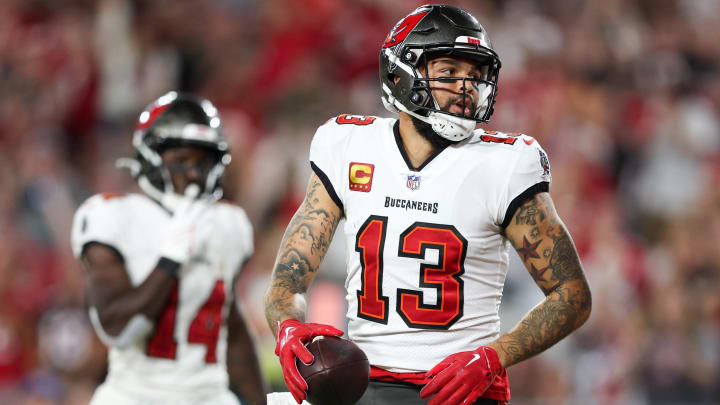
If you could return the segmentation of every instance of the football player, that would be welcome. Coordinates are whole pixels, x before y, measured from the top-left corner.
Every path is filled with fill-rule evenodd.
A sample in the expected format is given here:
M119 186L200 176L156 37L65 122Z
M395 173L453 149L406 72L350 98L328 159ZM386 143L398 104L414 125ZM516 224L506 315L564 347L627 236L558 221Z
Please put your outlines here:
M296 369L295 358L308 364L314 359L303 345L318 335L342 335L341 331L326 325L305 323L301 297L311 283L341 218L345 219L343 230L347 249L348 336L369 356L372 382L358 404L503 404L511 398L506 368L548 349L588 320L592 298L573 242L549 195L551 176L547 155L534 138L524 134L510 134L476 129L476 123L487 122L493 111L501 62L480 23L466 11L447 5L421 6L396 24L380 49L381 98L386 108L399 114L399 119L344 114L329 120L317 130L310 151L311 174L305 199L288 226L280 246L265 303L267 320L277 335L276 349L288 388L298 402L306 397L307 385ZM499 308L512 245L545 297L509 332L500 334Z
M92 397L91 405L154 404L262 404L266 398L251 335L234 299L236 277L253 252L253 236L251 224L242 208L222 201L222 177L230 156L216 109L209 101L189 95L171 92L158 99L141 113L133 138L136 158L121 161L131 172L145 194L101 194L90 197L78 210L73 221L72 242L74 253L83 263L88 275L88 300L90 317L100 339L109 346L109 373Z

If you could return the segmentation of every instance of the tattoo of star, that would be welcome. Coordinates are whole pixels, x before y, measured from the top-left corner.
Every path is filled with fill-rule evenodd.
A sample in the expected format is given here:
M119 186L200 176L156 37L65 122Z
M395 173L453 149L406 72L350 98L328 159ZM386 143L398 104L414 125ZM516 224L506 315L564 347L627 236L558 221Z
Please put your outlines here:
M535 239L535 238L539 237L540 232L538 227L534 227L531 231L530 234L531 238Z
M540 257L536 250L538 246L542 241L542 239L535 242L531 244L523 234L523 247L517 249L518 254L522 257L523 262L527 261L530 258L538 258Z
M543 276L544 276L545 272L549 269L549 266L544 267L539 269L537 268L531 263L531 269L530 271L533 278L533 279L538 280L544 280Z

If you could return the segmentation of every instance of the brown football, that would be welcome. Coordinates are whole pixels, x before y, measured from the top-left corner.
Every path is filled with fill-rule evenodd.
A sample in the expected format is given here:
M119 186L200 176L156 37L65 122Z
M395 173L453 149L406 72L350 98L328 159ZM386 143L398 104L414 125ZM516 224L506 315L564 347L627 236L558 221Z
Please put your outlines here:
M370 365L365 354L356 344L348 340L336 337L324 336L315 339L307 345L308 350L316 357L311 365L304 365L300 360L296 360L299 372L308 384L307 401L313 405L352 405L360 398L368 386Z

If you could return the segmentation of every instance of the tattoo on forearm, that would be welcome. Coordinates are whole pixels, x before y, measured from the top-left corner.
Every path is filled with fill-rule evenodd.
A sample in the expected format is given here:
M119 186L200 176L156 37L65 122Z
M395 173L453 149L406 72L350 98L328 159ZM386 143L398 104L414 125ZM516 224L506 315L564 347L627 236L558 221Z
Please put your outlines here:
M294 305L294 295L305 293L312 278L317 270L322 259L326 253L341 217L320 207L319 200L317 193L323 186L319 179L315 178L308 187L307 196L289 224L283 237L275 267L272 276L271 287L266 298L266 316L272 325L273 321L287 315L300 319L304 316Z
M286 294L273 292L272 296L266 297L265 306L265 316L273 333L276 333L276 322L285 317L297 319L304 322L304 312L294 305L294 298L292 294Z
M511 332L500 338L497 342L506 356L506 367L531 357L547 349L562 339L578 327L586 318L586 314L590 306L590 295L587 284L578 280L555 290L540 304L533 309Z
M581 325L589 315L591 307L591 295L576 251L570 236L565 227L557 216L549 196L545 193L540 193L519 208L515 220L516 227L510 240L528 269L531 276L546 296L545 300L528 313L512 331L498 339L497 343L506 356L506 367L540 353L566 336ZM542 251L542 257L538 253L538 249ZM536 242L530 243L528 237Z
M286 289L293 294L302 293L306 293L306 286L303 281L308 272L313 271L308 261L300 252L295 249L291 249L288 253L281 258L284 260L276 265L273 286Z

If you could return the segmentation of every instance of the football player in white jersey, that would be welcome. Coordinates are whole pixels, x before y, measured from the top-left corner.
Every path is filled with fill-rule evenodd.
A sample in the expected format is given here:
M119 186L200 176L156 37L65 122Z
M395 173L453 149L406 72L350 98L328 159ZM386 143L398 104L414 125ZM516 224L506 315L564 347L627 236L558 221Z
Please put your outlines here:
M221 180L230 156L216 109L209 101L189 95L170 92L152 103L140 116L133 138L136 159L123 159L145 194L101 194L90 197L78 210L73 221L72 248L87 270L90 317L99 337L109 346L109 370L106 380L95 392L90 405L213 404L229 405L266 403L265 392L251 335L234 299L236 276L253 252L252 228L243 208L218 200L222 195Z
M537 354L555 344L585 322L591 310L591 294L572 239L556 212L548 191L551 178L548 157L535 139L523 134L507 134L476 129L476 124L490 119L495 99L500 62L482 26L467 12L448 5L430 5L418 8L396 24L380 49L380 72L383 104L391 111L399 113L399 120L343 114L320 126L312 142L310 156L312 172L304 202L293 217L281 242L265 304L267 320L278 336L276 348L288 388L298 402L305 398L307 385L297 371L295 359L310 363L314 358L303 345L318 335L342 335L332 326L305 323L300 297L308 290L341 218L347 249L348 336L364 350L371 364L371 384L358 404L504 404L511 398L506 368ZM499 308L512 245L546 297L506 334L500 334Z

